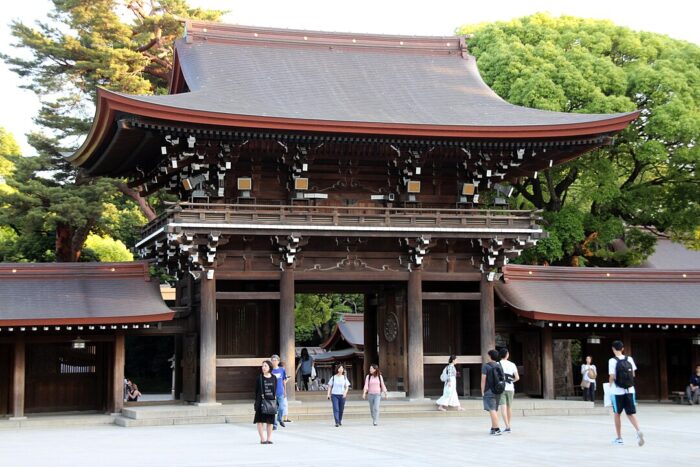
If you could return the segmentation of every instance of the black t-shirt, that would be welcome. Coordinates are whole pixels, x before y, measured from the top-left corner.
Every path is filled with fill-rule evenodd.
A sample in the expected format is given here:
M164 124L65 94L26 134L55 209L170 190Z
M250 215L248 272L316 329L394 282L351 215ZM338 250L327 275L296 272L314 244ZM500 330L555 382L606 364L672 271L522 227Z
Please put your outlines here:
M268 378L261 375L257 378L256 394L256 398L259 399L263 398L270 400L274 400L276 397L276 391L277 379L273 374Z

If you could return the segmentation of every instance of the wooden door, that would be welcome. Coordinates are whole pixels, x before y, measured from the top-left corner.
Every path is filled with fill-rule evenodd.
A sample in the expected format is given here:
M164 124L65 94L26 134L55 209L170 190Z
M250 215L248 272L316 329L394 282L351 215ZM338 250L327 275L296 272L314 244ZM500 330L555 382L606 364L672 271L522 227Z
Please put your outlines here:
M519 375L521 379L520 384L523 392L531 396L542 396L542 379L541 362L540 339L539 333L535 331L523 331L516 334L516 340L522 347L522 351L523 373Z
M406 341L406 315L407 311L406 292L404 288L393 288L382 291L379 296L378 315L379 355L379 365L382 370L387 388L392 391L406 391L406 382L405 378L407 362Z
M641 400L660 400L659 384L660 378L660 368L658 356L658 343L657 339L649 337L632 339L631 354L637 367L637 371L635 375L635 390L637 394L637 398Z
M27 344L26 371L25 409L26 413L102 410L106 408L107 368L108 361L105 343L88 343L84 349L73 349L70 342L64 343Z

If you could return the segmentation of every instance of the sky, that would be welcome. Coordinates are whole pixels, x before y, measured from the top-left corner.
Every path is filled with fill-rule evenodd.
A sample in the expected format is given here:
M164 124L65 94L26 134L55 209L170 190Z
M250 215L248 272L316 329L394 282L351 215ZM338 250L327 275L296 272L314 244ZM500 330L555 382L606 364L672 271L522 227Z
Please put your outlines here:
M451 35L459 25L495 21L505 21L539 12L548 12L554 16L565 15L611 20L615 23L637 30L656 32L692 42L700 45L700 3L692 0L484 0L353 0L349 1L329 0L189 0L189 5L230 11L222 21L246 25L345 32L418 35ZM13 133L25 155L35 154L23 135L33 130L33 118L39 110L39 100L33 93L19 88L23 82L0 61L0 82L2 86L2 104L0 108L0 126ZM49 0L23 0L3 3L0 23L0 52L16 54L17 50L10 46L13 42L8 25L11 19L19 19L26 24L45 19L52 5Z

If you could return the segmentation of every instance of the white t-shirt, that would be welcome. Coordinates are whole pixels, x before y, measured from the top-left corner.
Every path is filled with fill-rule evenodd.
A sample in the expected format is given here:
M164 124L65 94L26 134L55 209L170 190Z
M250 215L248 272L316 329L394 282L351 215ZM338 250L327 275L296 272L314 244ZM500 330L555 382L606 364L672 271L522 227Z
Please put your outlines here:
M509 360L502 359L500 362L501 365L505 374L510 376L512 379L517 371L517 366ZM505 386L505 391L514 391L514 384L511 382L507 382Z
M329 380L328 386L331 387L331 394L340 395L344 393L346 389L348 389L350 385L349 381L345 375L340 376L335 375Z
M627 393L634 394L635 390L634 386L627 389L617 387L613 382L610 387L612 395L623 395ZM608 374L614 376L616 375L616 367L618 359L616 356L609 359L608 368ZM634 371L636 372L637 368L635 363L632 357L628 357L628 360L631 364ZM624 355L619 358L619 360L624 359Z
M595 373L597 377L597 369L595 365L591 365L583 364L581 366L581 372L583 376L583 381L596 382L595 378L590 378L588 374L588 369L592 369Z

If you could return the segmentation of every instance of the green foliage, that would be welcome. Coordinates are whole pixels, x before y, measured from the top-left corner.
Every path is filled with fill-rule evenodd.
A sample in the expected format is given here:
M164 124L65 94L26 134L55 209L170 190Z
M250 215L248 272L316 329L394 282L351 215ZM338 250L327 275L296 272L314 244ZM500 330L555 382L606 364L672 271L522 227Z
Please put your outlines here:
M17 262L23 259L22 255L18 251L18 236L10 227L0 226L0 262Z
M563 16L556 19L544 13L509 21L466 26L457 29L460 34L474 34L469 41L470 52L476 57L484 80L502 97L513 104L565 112L610 113L639 109L642 115L617 137L614 145L600 149L571 163L547 170L537 179L529 178L514 184L525 206L544 210L549 238L524 255L521 261L538 263L631 265L639 262L653 250L649 244L651 237L627 226L648 226L693 246L700 227L700 185L697 174L697 165L700 155L697 138L700 133L700 47L657 34L632 31L609 22ZM624 253L612 249L610 241L624 236L635 244Z
M337 321L339 313L361 313L364 309L364 296L360 294L295 294L295 336L297 342L308 342L314 340L322 341L329 336L333 326Z
M24 87L35 92L43 104L35 122L47 132L31 134L29 143L37 149L38 157L13 159L17 169L6 184L17 193L0 192L0 206L9 206L0 215L0 226L7 226L17 234L16 245L22 258L32 261L76 261L80 259L83 244L91 231L117 239L130 246L134 244L137 227L145 223L145 217L137 212L137 207L146 215L155 217L154 208L120 180L93 179L66 163L63 154L74 152L78 141L89 131L97 86L121 92L147 94L166 93L173 56L172 43L183 33L183 20L190 18L217 20L223 12L189 8L184 0L162 0L158 2L107 0L53 0L54 8L44 21L31 26L16 20L9 25L16 42L15 46L29 52L30 58L0 55L13 72L26 79ZM6 166L4 154L0 154L0 175ZM4 133L0 133L0 149L4 148Z
M93 234L89 234L84 245L84 254L89 252L97 258L98 261L107 262L126 262L133 261L133 255L122 242L107 236L104 237Z
M14 137L11 133L0 127L0 177L7 177L13 172L14 165L9 156L13 156L20 155L21 151ZM4 186L0 184L0 190L4 190Z

